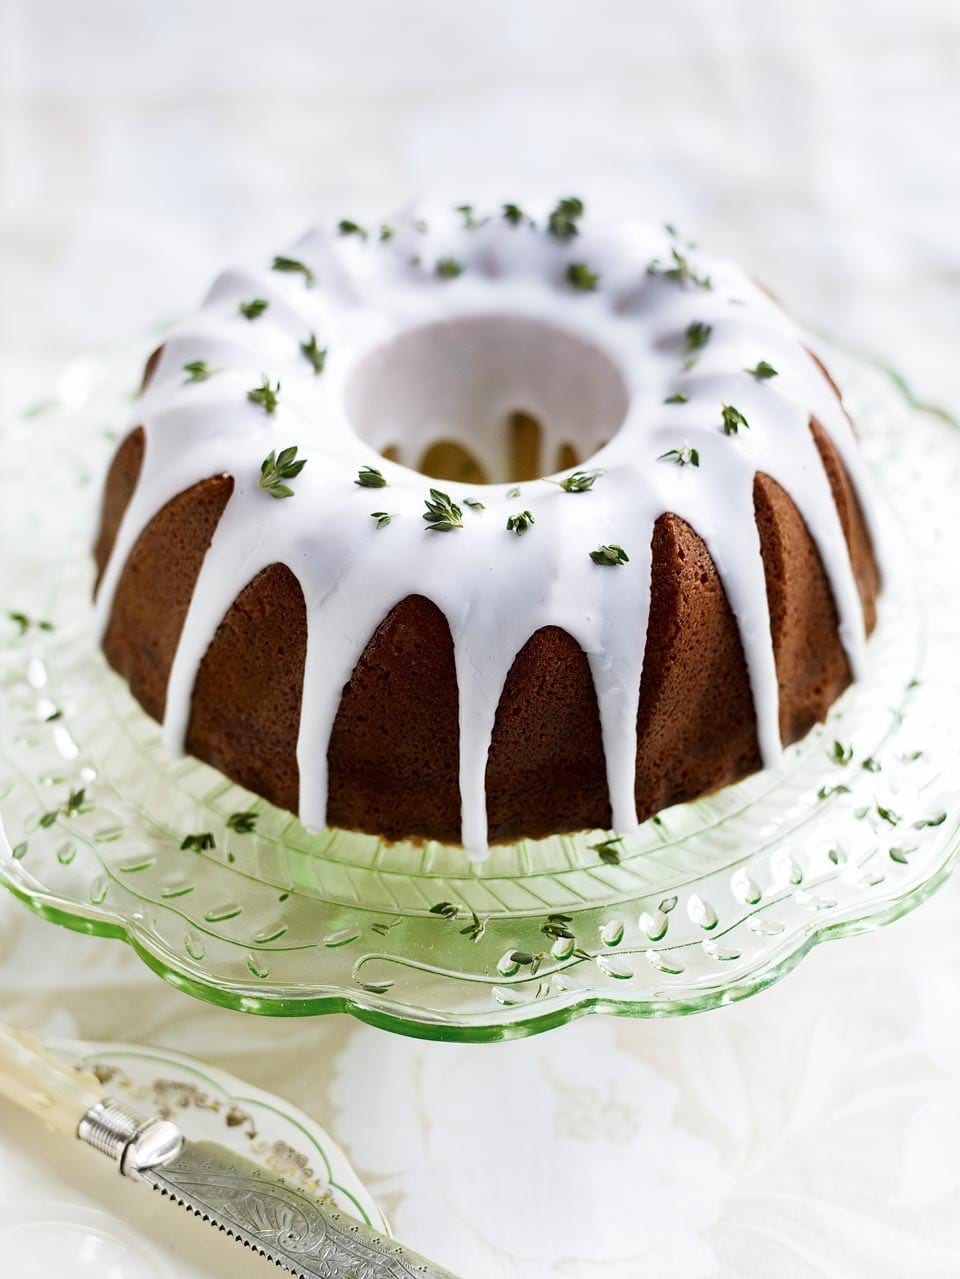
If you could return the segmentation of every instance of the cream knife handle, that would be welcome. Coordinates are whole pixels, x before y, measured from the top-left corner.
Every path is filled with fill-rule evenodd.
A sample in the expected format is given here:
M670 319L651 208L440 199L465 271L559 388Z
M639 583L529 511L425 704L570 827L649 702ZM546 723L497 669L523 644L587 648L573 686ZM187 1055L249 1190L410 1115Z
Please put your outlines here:
M92 1074L75 1070L55 1059L30 1034L14 1030L0 1023L0 1095L24 1109L54 1130L67 1135L76 1136L80 1121L89 1111L103 1101L103 1094L98 1082Z

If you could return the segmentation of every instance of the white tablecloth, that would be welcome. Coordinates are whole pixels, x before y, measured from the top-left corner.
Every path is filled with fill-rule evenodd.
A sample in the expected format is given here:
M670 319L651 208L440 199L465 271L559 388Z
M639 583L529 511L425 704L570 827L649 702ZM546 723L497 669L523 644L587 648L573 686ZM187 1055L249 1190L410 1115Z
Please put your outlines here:
M0 0L0 407L5 416L42 397L60 365L189 307L219 264L282 244L318 216L357 216L429 190L461 201L574 191L611 211L668 218L746 263L809 322L905 371L920 395L960 410L960 373L955 355L960 274L960 8L951 0L835 4L822 0L674 0L669 4L353 0L349 5L301 0ZM960 1265L960 885L949 886L911 918L880 933L819 948L783 984L743 1005L681 1021L632 1023L593 1018L529 1041L480 1048L398 1039L338 1017L301 1023L258 1020L195 1003L154 979L123 945L61 932L0 899L0 1018L58 1035L161 1043L214 1061L311 1109L341 1139L403 1238L470 1279L630 1279L649 1272L677 1279L956 1278Z

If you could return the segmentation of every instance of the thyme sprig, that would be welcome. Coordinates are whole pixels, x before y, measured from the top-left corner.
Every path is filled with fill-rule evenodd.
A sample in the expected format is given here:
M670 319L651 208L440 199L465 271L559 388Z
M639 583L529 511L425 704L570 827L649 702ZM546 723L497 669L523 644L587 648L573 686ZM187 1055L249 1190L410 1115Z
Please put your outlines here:
M585 262L573 262L568 265L567 272L567 280L575 290L588 292L595 291L599 280L599 275L591 270Z
M378 530L387 526L395 517L393 513L383 512L371 512L371 516L376 522L376 527Z
M598 468L590 470L576 470L561 480L548 479L546 482L559 486L567 493L583 493L592 490L596 480L604 474L603 469Z
M516 226L526 222L531 227L535 225L534 220L521 209L517 204L508 202L503 204L501 212L504 219L510 224Z
M311 365L315 375L320 375L324 370L328 349L318 346L315 334L311 333L308 341L300 343L300 351L307 358Z
M298 446L294 445L283 449L278 456L273 449L262 463L258 485L277 499L287 498L294 495L294 491L284 482L298 476L307 462L306 458L296 458Z
M548 233L555 237L564 240L572 238L579 233L578 221L584 215L584 203L579 197L565 197L560 199L549 215L548 222Z
M621 850L616 846L623 843L623 836L614 836L589 846L592 850L596 851L602 863L608 865L620 865Z
M778 370L765 360L760 360L754 368L744 370L758 380L766 380L778 376Z
M588 553L593 562L599 565L613 567L623 565L629 561L629 557L623 548L615 544L603 545Z
M248 834L254 832L259 813L253 811L240 811L232 813L227 819L226 827L240 834Z
M194 360L183 365L183 369L188 375L184 384L199 383L205 381L221 370L209 366L205 360Z
M364 242L368 237L368 231L354 221L349 219L341 219L338 224L338 231L341 236L355 235Z
M181 850L186 850L200 852L214 849L216 846L215 838L212 832L206 832L189 834L185 836L181 844Z
M461 936L465 936L475 943L479 942L483 937L489 921L489 915L479 916L474 909L466 907L462 908L449 902L443 901L436 904L430 908L430 913L438 916L448 922L455 922L463 919L467 920L466 926L459 930Z
M535 523L535 519L532 513L528 509L512 515L507 518L506 525L507 530L514 533L519 537L523 536L530 527Z
M248 391L247 398L264 409L267 414L272 415L276 412L281 385L278 379L276 386L272 386L267 375L263 373L261 385Z
M304 278L306 287L313 287L315 280L314 274L310 268L300 260L284 256L274 256L272 263L272 270L284 273L300 273Z
M241 302L238 308L239 312L249 321L253 321L260 317L268 308L269 304L267 300L260 298L255 298L247 302Z
M430 498L425 499L426 510L422 517L427 523L428 530L444 532L462 528L462 512L460 507L453 502L448 495L434 488L430 488Z
M357 486L368 488L382 488L387 486L388 482L379 469L366 465L359 469L357 477L354 482Z
M669 460L680 466L691 465L698 468L700 464L699 450L689 445L685 445L679 448L673 448L660 455L657 460Z
M490 219L486 217L477 217L474 206L470 204L462 204L455 207L454 211L460 213L464 220L464 227L469 230L474 230L486 224Z
M648 266L647 271L650 276L662 276L668 279L682 283L689 283L698 288L709 290L713 288L711 276L699 274L691 265L688 258L674 244L671 248L672 265L664 266L659 259L654 259Z
M738 409L731 405L723 404L722 409L722 430L725 435L737 435L740 428L749 429L749 424L746 418Z

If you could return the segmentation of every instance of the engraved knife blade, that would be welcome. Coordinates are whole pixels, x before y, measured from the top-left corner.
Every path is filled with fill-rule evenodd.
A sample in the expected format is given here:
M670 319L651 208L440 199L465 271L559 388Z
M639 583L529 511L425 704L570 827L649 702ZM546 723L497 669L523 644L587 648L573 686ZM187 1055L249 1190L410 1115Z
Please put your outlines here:
M167 1162L138 1169L133 1175L270 1260L299 1279L453 1279L450 1273L257 1165L213 1142L185 1142L177 1155Z

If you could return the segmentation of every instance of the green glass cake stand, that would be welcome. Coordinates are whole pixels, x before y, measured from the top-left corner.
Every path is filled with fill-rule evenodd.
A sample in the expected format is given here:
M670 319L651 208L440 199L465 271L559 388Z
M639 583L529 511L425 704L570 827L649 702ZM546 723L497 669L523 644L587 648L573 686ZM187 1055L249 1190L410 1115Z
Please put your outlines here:
M103 662L93 639L89 548L103 471L115 439L130 424L133 380L140 352L128 352L114 364L73 368L54 400L10 427L6 456L25 459L22 483L6 482L0 522L5 561L0 639L0 880L39 915L79 931L124 939L168 982L209 1001L258 1014L305 1016L341 1010L401 1033L450 1040L498 1040L545 1030L592 1011L646 1018L707 1009L758 991L788 972L814 944L893 921L927 896L950 873L960 848L960 615L955 594L960 537L953 496L960 488L960 433L946 420L909 402L890 376L836 353L832 359L883 495L885 586L879 626L869 646L868 677L841 700L824 727L787 752L781 765L707 799L665 811L630 837L601 848L610 831L498 847L482 865L441 844L398 845L333 829L314 833L195 760L167 757L157 728ZM231 826L230 815L249 811L256 819Z

